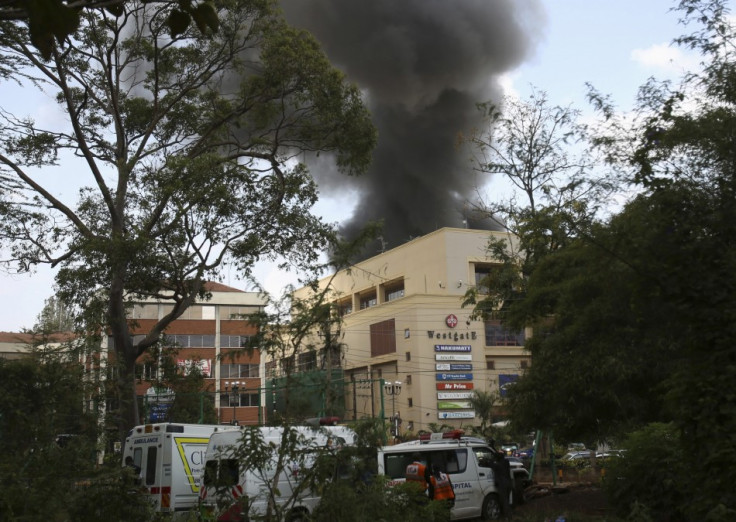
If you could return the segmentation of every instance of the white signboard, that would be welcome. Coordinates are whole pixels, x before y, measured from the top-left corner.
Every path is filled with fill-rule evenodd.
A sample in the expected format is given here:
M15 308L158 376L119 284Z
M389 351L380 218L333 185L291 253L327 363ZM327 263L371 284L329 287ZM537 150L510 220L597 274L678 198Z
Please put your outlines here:
M470 419L475 418L475 411L438 411L438 419Z
M469 399L473 397L473 392L437 392L437 399Z
M456 354L438 353L434 355L436 361L472 361L472 354Z

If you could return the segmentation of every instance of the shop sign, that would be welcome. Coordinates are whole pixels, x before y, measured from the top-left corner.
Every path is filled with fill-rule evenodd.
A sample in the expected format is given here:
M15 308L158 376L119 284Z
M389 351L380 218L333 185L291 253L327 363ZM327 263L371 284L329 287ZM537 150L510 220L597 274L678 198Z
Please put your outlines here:
M439 382L435 384L437 390L474 390L474 383L470 382L457 383L453 382Z
M435 352L471 352L471 345L434 345Z
M434 355L436 361L472 361L472 354L456 354L438 353Z
M470 419L475 418L475 411L438 411L438 419Z
M438 409L445 409L443 410L452 409L467 409L472 407L469 401L450 401L446 400L444 401L438 401L437 406Z
M436 363L436 371L466 371L474 369L472 364L462 364L440 363Z
M473 380L473 373L436 373L436 380L443 381L450 380L454 380L469 381Z
M473 398L474 392L437 392L437 398L442 400L461 399L468 399Z

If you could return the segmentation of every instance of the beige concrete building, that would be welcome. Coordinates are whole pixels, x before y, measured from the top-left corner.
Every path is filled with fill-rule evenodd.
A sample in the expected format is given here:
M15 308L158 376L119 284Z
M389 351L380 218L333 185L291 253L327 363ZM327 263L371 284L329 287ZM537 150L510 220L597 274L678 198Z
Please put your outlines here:
M321 281L322 286L331 283L334 298L343 316L344 350L342 365L344 372L347 419L379 415L382 397L386 417L396 416L402 420L398 432L427 430L430 423L448 424L457 427L475 423L475 414L467 400L474 390L504 391L504 385L514 380L530 363L530 355L524 351L524 332L509 332L496 321L485 322L470 320L471 309L461 307L464 293L491 272L498 262L488 256L487 247L491 235L510 241L514 240L507 233L482 230L443 228L359 263L351 269ZM294 293L296 298L307 296L310 290L303 288ZM379 378L388 384L383 391Z

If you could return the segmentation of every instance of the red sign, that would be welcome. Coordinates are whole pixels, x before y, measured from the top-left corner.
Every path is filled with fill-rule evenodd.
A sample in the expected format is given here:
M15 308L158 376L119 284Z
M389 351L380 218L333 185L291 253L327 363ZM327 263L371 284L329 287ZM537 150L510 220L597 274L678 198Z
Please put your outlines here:
M436 389L441 391L454 390L473 390L473 382L462 382L458 383L452 382L437 382L436 385Z
M454 328L456 327L458 323L458 318L453 314L451 314L447 316L445 320L446 324L449 328Z

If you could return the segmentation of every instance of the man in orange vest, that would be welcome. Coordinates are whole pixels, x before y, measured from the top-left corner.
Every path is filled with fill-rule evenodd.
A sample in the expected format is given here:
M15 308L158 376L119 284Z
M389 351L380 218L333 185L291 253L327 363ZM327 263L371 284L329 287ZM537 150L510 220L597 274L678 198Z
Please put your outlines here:
M430 477L430 498L436 501L444 502L448 505L448 509L450 509L454 506L455 498L454 490L449 477L446 473L442 472L437 465L432 465L432 473Z
M419 454L412 455L412 462L406 468L405 475L407 483L414 483L421 487L424 492L426 492L430 483L430 475L429 470Z

